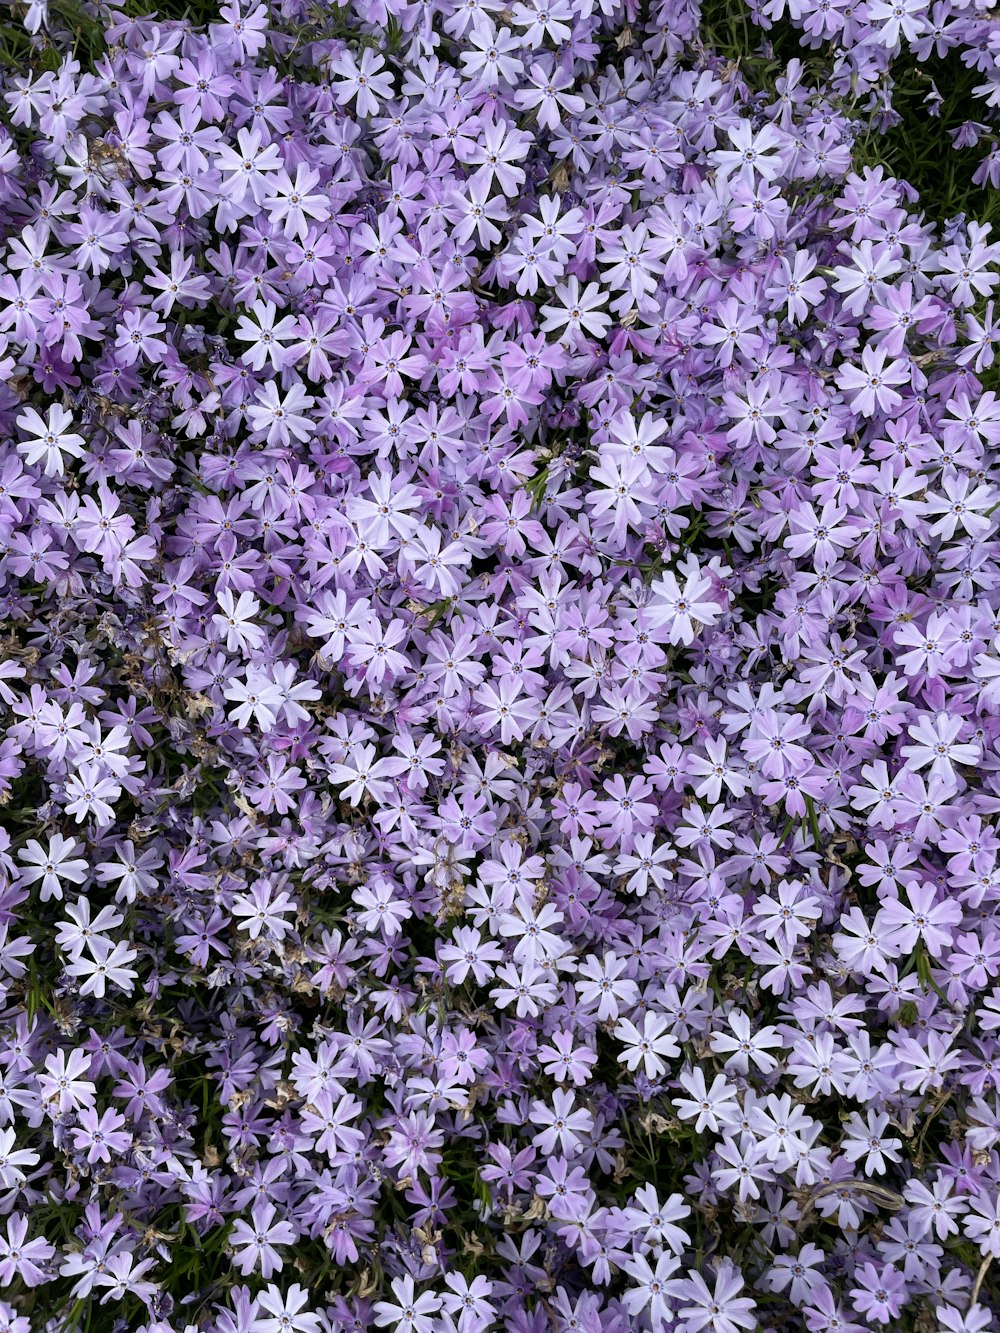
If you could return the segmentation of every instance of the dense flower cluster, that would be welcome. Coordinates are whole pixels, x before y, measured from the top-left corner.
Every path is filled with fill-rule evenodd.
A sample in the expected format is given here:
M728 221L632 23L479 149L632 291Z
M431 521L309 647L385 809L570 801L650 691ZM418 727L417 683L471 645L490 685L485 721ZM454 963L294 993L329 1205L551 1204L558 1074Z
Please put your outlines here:
M744 17L755 44L780 22L809 59L720 57L695 0L366 0L223 5L209 24L34 0L18 10L25 60L0 67L0 800L0 1329L169 1333L608 1333L907 1330L985 1333L1000 1313L1000 926L1000 400L993 388L1000 241L974 220L928 221L910 186L860 159L859 140L890 117L893 61L954 51L982 72L982 115L1000 104L999 30L979 2L948 0L772 0Z

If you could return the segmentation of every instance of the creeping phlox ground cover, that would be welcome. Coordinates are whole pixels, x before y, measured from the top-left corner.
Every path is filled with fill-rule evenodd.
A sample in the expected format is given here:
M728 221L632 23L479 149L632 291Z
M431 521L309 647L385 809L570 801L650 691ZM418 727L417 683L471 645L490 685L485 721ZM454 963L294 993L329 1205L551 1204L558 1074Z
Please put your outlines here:
M285 0L205 11L35 0L4 7L0 32L0 1328L6 1333L349 1333L637 1333L772 1330L982 1333L1000 1326L1000 405L995 364L1000 26L982 2L932 0L769 0L759 9L682 0Z

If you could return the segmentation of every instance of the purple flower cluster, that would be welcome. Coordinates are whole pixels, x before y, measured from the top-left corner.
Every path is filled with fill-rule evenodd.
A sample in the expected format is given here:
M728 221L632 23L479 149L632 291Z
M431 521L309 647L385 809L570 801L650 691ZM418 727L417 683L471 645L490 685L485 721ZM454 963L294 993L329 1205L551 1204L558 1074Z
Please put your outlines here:
M859 159L872 123L890 120L893 60L956 51L982 74L982 115L965 141L988 141L1000 93L999 30L981 4L955 0L777 0L748 11L755 42L780 19L808 48L809 61L720 57L696 0L368 0L227 4L206 24L30 0L26 62L0 66L0 371L0 1329L8 1333L487 1333L987 1332L1000 1313L1000 979L1000 384L994 370L1000 243L975 220L927 221L912 187Z

